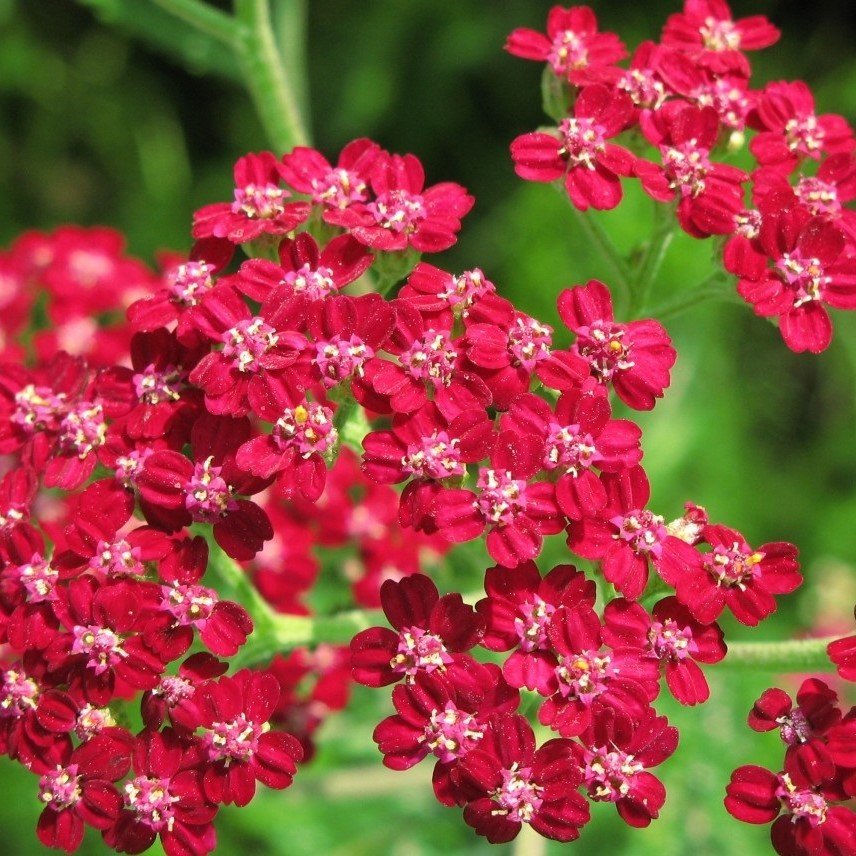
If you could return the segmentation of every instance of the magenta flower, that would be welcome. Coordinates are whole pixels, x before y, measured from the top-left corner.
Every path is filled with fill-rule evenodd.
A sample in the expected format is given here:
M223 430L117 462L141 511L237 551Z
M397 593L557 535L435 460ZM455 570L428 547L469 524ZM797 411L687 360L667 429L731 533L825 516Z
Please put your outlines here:
M832 336L832 323L824 304L846 310L856 309L856 262L843 232L827 219L813 216L805 208L797 206L784 210L774 207L778 194L766 200L770 208L763 211L759 236L756 243L742 237L732 238L725 256L726 269L740 278L738 291L760 317L776 317L785 344L795 352L821 352L829 346Z
M455 319L460 318L466 320L470 312L483 298L496 292L496 286L488 279L480 268L465 271L455 276L425 262L419 262L397 294L399 298L413 305L424 319L427 328L438 330L451 330Z
M671 14L662 32L662 45L686 52L696 61L718 74L738 72L748 77L750 71L749 64L742 51L763 49L774 44L779 40L780 32L766 17L758 15L737 20L733 19L731 11L725 0L685 0L683 13Z
M561 531L563 518L555 499L555 489L551 483L530 481L541 468L541 445L537 438L503 430L498 436L490 457L490 467L480 467L475 485L476 491L461 489L444 489L436 495L434 502L436 524L443 537L455 543L469 541L479 537L487 529L486 543L489 554L499 564L512 568L540 554L543 536Z
M805 778L795 766L786 760L784 772L776 774L764 768L752 765L740 767L733 772L724 802L726 810L738 820L755 824L766 824L772 821L771 840L774 848L780 856L805 856L809 853L830 856L854 852L856 848L856 815L844 805L835 805L841 798L824 777Z
M456 594L440 596L436 586L428 577L417 574L397 581L388 580L381 585L380 596L385 615L394 629L375 627L360 632L351 640L352 675L357 682L372 687L384 686L402 679L412 682L418 672L445 672L460 659L460 653L467 651L479 642L484 630L483 619Z
M516 28L508 37L505 48L511 54L522 58L547 63L556 75L574 81L576 73L595 67L610 66L627 56L626 48L615 33L599 32L597 20L592 9L586 6L577 6L566 9L555 5L550 10L547 18L546 35L528 28Z
M579 603L593 609L595 598L595 584L571 565L556 566L543 579L534 563L530 561L513 568L494 567L487 570L484 583L487 596L475 605L485 622L485 632L481 644L491 651L513 651L503 665L503 676L510 686L527 688L548 696L558 660L552 649L549 633L552 617L559 605L574 609Z
M555 478L556 499L563 513L573 521L596 515L607 503L607 494L595 471L616 472L637 465L643 456L639 444L642 431L630 421L610 419L609 399L605 389L592 379L581 387L564 392L556 403L554 412L544 400L529 392L516 398L502 421L503 427L543 439L542 467Z
M377 357L368 361L365 367L365 384L355 390L364 406L381 413L412 413L433 399L444 418L453 419L464 410L483 409L491 403L491 394L485 382L470 368L465 367L463 343L448 330L428 328L422 316L408 300L395 300L393 304L396 315L396 325L385 350L397 358L397 362Z
M336 217L336 223L348 229L357 240L373 249L386 252L403 251L411 247L420 252L438 252L449 248L456 242L461 220L472 208L474 200L461 185L449 182L442 183L425 188L425 177L422 165L414 155L393 155L383 152L373 166L370 181L374 199L369 202L356 202L350 205Z
M271 389L284 381L299 389L304 383L298 370L290 371L306 346L306 340L302 333L284 326L294 319L281 317L278 302L268 300L254 315L236 291L224 286L211 291L194 310L194 323L213 343L223 345L220 350L212 351L201 358L190 374L190 381L205 393L205 407L211 413L219 415L244 416L267 399Z
M856 145L852 128L843 116L832 114L816 115L814 96L803 81L785 82L769 83L760 95L757 110L757 120L760 131L750 142L750 149L761 165L774 168L788 175L806 158L818 160L822 154L851 153Z
M589 820L588 804L577 790L582 781L582 775L575 758L574 745L570 740L554 739L536 749L535 736L527 720L520 715L507 714L496 717L485 731L478 747L469 752L459 761L454 777L466 800L464 820L492 843L502 843L515 839L524 822L545 837L560 841L572 841L579 837L580 828Z
M709 688L703 672L696 663L716 663L724 658L727 650L718 624L702 624L695 620L687 609L674 597L668 597L655 604L652 616L639 604L620 599L611 600L604 609L604 642L613 647L642 647L649 657L656 658L662 666L668 687L674 697L682 704L693 705L706 701L709 696Z
M633 175L636 158L630 151L606 141L618 135L633 122L635 111L630 97L622 91L598 84L585 87L576 99L573 116L562 120L558 127L558 136L537 132L519 136L511 143L511 153L517 175L526 180L548 182L563 179L565 189L573 205L583 212L591 208L602 210L615 208L622 199L620 177Z
M660 764L674 753L678 742L678 730L668 724L667 718L658 716L650 709L633 723L606 715L595 718L581 738L583 744L574 744L575 754L582 768L584 781L590 800L601 802L613 802L622 819L631 827L646 827L659 816L659 811L665 801L666 792L661 782L646 769Z
M558 310L563 322L577 337L571 353L588 363L590 374L603 385L612 384L620 399L630 407L640 410L651 410L670 383L670 370L676 360L676 353L664 328L655 320L641 320L623 324L615 322L610 293L606 285L597 280L590 280L587 284L563 291L558 298ZM565 392L578 385L567 376L566 366L554 360L545 362L538 375L546 385Z
M499 409L506 409L513 398L529 389L534 372L550 357L552 342L552 328L515 309L510 302L496 295L485 296L471 311L465 323L465 334L462 344L466 359L465 368L482 378L491 393L493 405Z
M727 607L739 622L753 627L776 610L775 595L791 593L802 583L795 545L784 542L767 543L754 551L738 531L719 525L709 525L704 528L703 541L711 546L711 550L703 555L698 563L688 563L683 568L675 566L661 569L661 574L668 583L675 587L678 598L699 622L708 623L714 622Z
M655 200L661 202L677 201L677 216L682 229L695 238L731 234L735 229L735 217L743 208L743 183L749 179L746 173L732 166L711 160L711 153L718 141L720 126L719 114L712 106L699 108L682 101L672 101L650 115L647 121L642 116L642 129L648 141L660 150L662 165L639 159L634 169L645 191Z
M335 167L318 151L308 147L298 146L283 157L281 174L288 185L301 193L309 196L313 204L321 206L323 219L328 223L339 225L339 216L353 204L366 202L370 195L369 183L372 169L381 153L380 146L365 138L361 138L348 143L343 149Z
M550 694L539 710L538 718L541 723L549 726L563 737L578 737L594 722L608 715L631 723L643 716L658 693L658 664L647 656L643 647L621 647L602 650L602 627L597 614L584 602L570 608L562 606L554 612L550 623L549 638L558 656L558 663L547 689Z
M205 206L194 213L193 237L198 239L211 237L226 238L235 245L255 240L263 235L282 236L292 231L309 216L310 206L305 202L287 202L291 194L281 186L284 169L271 152L244 155L234 166L234 201L230 203L217 203Z
M186 311L196 305L208 291L214 288L215 278L231 261L235 248L231 242L223 238L212 238L199 239L193 246L187 258L172 258L164 267L162 278L163 287L152 295L138 300L130 305L127 313L130 324L136 331L151 332L178 322L177 328L180 340L184 341L187 335L185 320Z

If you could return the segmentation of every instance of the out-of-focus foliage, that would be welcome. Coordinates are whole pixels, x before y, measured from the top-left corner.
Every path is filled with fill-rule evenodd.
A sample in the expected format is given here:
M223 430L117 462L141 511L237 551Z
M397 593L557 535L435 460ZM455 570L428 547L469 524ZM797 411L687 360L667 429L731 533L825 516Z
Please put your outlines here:
M187 248L192 209L230 193L232 162L242 153L267 147L263 132L229 58L175 29L183 60L174 61L108 23L110 3L104 21L71 0L0 0L0 245L27 228L49 229L66 222L110 224L126 232L131 251L151 261L156 250ZM567 201L546 187L516 180L507 152L510 139L541 124L538 65L512 59L500 48L514 26L541 27L550 3L537 0L502 3L479 0L413 0L406 2L319 0L310 4L308 35L309 83L315 144L333 155L354 136L370 136L391 150L417 152L432 179L464 183L479 200L456 247L439 262L452 271L479 264L521 308L554 324L557 290L604 273L578 233ZM754 542L783 538L801 545L808 585L754 636L778 639L798 632L834 632L856 598L856 318L838 318L834 345L819 358L786 351L776 330L741 306L705 304L667 323L680 353L673 386L653 414L643 414L646 462L661 513L677 517L688 498L708 507L713 518L737 526ZM265 792L247 809L221 812L218 827L222 853L346 856L511 852L476 840L454 811L441 809L432 798L427 768L400 775L384 770L370 738L373 725L382 714L380 694L358 690L351 711L326 725L318 758L287 793ZM720 803L731 769L741 763L777 764L781 753L775 735L756 735L745 728L745 712L774 677L722 672L712 677L713 700L700 710L683 710L661 698L662 709L681 727L681 747L661 771L670 794L661 820L646 831L629 831L609 805L595 805L595 818L575 852L672 855L768 852L767 832L729 819ZM816 3L734 0L737 16L763 12L784 29L782 43L753 60L758 80L805 78L815 88L820 108L856 118L856 57L847 1ZM3 856L42 852L32 832L39 809L35 778L7 763L0 766L0 822ZM675 2L594 1L604 28L617 30L630 46L656 35ZM690 287L707 272L709 246L680 236L673 244L656 289L664 296ZM600 221L627 249L646 235L652 203L632 192L623 206ZM553 541L541 564L562 558L562 540ZM82 853L103 853L98 836L89 836ZM546 853L574 852L574 846L547 845Z

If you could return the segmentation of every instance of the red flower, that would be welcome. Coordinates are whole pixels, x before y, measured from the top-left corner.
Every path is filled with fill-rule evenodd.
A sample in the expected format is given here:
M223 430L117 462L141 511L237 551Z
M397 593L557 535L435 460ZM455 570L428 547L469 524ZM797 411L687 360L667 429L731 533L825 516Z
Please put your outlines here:
M39 784L39 798L45 805L37 824L37 833L42 845L72 852L78 848L83 840L85 824L104 831L119 818L123 805L121 796L113 784L127 773L131 762L131 744L118 741L113 734L102 734L79 746L53 770L42 775Z
M563 291L558 298L558 312L564 323L578 337L570 352L588 363L592 376L604 385L612 384L620 399L631 408L649 411L670 383L670 370L676 360L676 353L664 328L654 320L635 321L625 324L615 322L609 289L599 280L590 280L587 284ZM567 371L566 365L557 358L544 364L538 374L546 386L566 391L577 385L574 380L563 376Z
M606 507L595 516L572 522L568 528L568 544L572 551L586 558L599 560L604 577L628 600L638 600L647 586L649 561L669 584L681 574L689 575L692 568L701 572L701 557L689 544L669 532L662 518L646 508L650 495L650 487L643 469L639 466L615 474L610 473L600 476L607 493Z
M741 51L762 49L771 46L779 40L780 32L766 17L757 15L735 21L726 0L685 0L683 13L676 13L669 17L662 33L662 44L687 52L694 59L719 74L736 71L749 76L749 63Z
M299 389L306 384L299 371L290 371L306 346L305 336L290 327L294 319L280 312L281 304L275 299L266 300L254 315L240 296L229 287L220 287L209 293L194 310L194 323L210 340L223 346L221 350L212 351L200 359L190 374L190 380L205 392L205 408L211 413L244 416L252 409L258 409L281 382Z
M367 686L379 687L393 683L403 678L412 682L418 672L442 672L461 659L457 655L472 648L482 638L483 621L472 608L464 604L460 594L451 594L441 597L434 583L428 577L418 574L398 581L388 580L381 586L381 602L387 618L394 629L375 627L359 632L351 642L352 672L356 681Z
M552 341L552 328L515 309L510 302L495 295L484 297L469 314L465 326L466 332L462 342L467 368L482 378L492 395L493 405L499 409L506 409L513 398L529 388L533 374L550 357Z
M713 107L698 108L681 101L671 101L642 121L642 129L647 139L660 150L662 165L638 159L634 169L645 191L654 199L661 202L678 201L677 216L682 229L694 237L703 238L716 234L732 234L735 229L735 216L743 210L743 183L749 177L736 167L711 161L711 153L718 140L720 125L719 115Z
M512 431L503 431L498 437L491 453L490 466L479 469L475 487L478 492L462 489L443 489L434 498L434 518L439 531L448 541L461 542L476 539L488 528L486 541L488 552L496 562L507 567L514 567L540 554L543 535L562 531L562 515L556 503L554 486L550 483L530 481L541 468L541 445L536 437L520 435Z
M353 204L366 202L369 197L369 180L373 166L381 152L380 146L365 138L361 138L348 143L341 152L336 167L332 166L320 152L311 148L299 146L283 157L281 173L288 185L303 194L309 195L313 204L322 206L322 217L326 222L339 225L338 216Z
M535 737L531 727L523 716L506 714L495 718L486 730L478 748L469 752L460 760L454 776L467 801L464 811L464 821L492 843L503 843L515 838L525 822L544 837L569 842L578 838L580 829L589 819L588 805L577 789L583 780L574 756L574 745L570 740L554 739L536 749Z
M384 719L375 729L373 737L384 757L384 765L393 770L407 770L432 753L438 760L435 770L435 784L440 769L442 777L448 780L449 767L479 746L491 716L498 713L514 713L519 703L519 693L504 682L499 667L494 664L480 664L472 662L467 669L447 678L437 672L416 674L412 683L400 684L393 689L392 698L397 714Z
M205 856L216 847L216 836L212 823L218 808L207 799L202 791L201 774L197 768L199 761L199 741L188 742L170 728L160 732L147 730L138 735L133 758L134 778L124 784L123 793L125 809L115 824L104 832L104 841L111 847L121 852L139 853L149 848L159 836L167 856Z
M474 200L461 185L449 182L434 185L426 189L424 170L418 159L412 155L392 155L383 152L372 167L371 186L376 198L369 203L355 202L336 217L337 224L347 228L357 240L373 249L386 252L403 251L411 247L420 252L438 252L449 248L456 242L461 218L471 210Z
M826 789L827 781L819 777L806 779L786 760L785 771L777 775L760 766L743 766L733 772L724 802L726 810L734 817L745 822L759 824L773 823L770 840L779 856L807 856L811 854L830 856L854 852L856 848L856 814L846 807L833 804L838 798Z
M719 525L709 525L704 528L703 540L713 548L703 555L700 563L686 565L684 569L670 568L661 570L661 574L667 582L675 587L678 598L699 622L710 623L716 620L725 608L730 609L739 622L753 627L776 610L775 595L790 593L802 583L797 556L797 547L785 542L767 543L754 550L738 531Z
M187 334L185 319L186 310L196 305L208 291L214 288L214 279L231 261L235 247L229 240L211 237L196 241L187 259L170 259L164 266L162 277L163 287L153 295L136 301L129 306L127 314L131 326L138 331L151 332L177 320L179 337L183 341Z
M786 345L795 352L821 352L829 346L832 335L832 324L824 304L843 309L856 309L856 259L852 256L843 232L825 218L813 217L805 208L797 207L781 210L771 206L777 194L766 200L770 208L762 212L762 223L756 246L746 238L738 237L729 242L725 256L725 268L740 278L737 289L745 301L753 305L756 314L763 317L778 317L779 328ZM773 262L774 268L768 268L768 260Z
M517 175L526 180L549 182L563 178L565 188L572 203L582 212L590 207L602 210L615 208L623 198L619 176L632 176L636 159L629 150L605 141L623 132L634 119L634 108L629 96L622 91L597 84L585 87L575 101L573 116L562 120L558 127L558 137L539 132L522 135L511 143L511 153Z
M801 81L789 82L777 82L768 84L760 96L757 108L757 121L761 131L751 140L750 149L761 165L775 168L787 174L792 172L804 158L820 159L821 154L851 153L856 145L852 129L842 116L834 114L816 115L814 97L807 85Z
M643 648L623 646L603 652L601 623L593 609L583 602L569 608L562 606L554 612L550 622L549 639L558 655L558 665L546 690L551 693L539 710L538 719L564 737L578 737L594 722L605 716L613 716L631 722L639 720L659 691L657 664L647 657Z
M81 577L70 581L67 587L58 588L55 612L68 632L58 634L44 654L55 677L68 685L73 693L80 692L87 701L95 705L104 705L110 702L117 690L117 682L134 689L150 689L156 686L165 664L143 644L141 633L154 608L153 585L146 583L123 581L100 585L91 577Z
M548 696L558 660L553 652L549 634L552 617L559 606L574 609L579 603L593 609L596 592L594 583L569 564L554 567L543 579L534 563L530 561L513 568L494 567L487 570L484 585L487 596L476 604L477 611L485 620L485 632L481 644L491 651L513 651L503 665L503 676L510 685L537 691Z
M247 154L236 162L234 169L235 190L233 203L217 203L205 206L194 213L193 238L224 237L236 245L252 241L263 235L280 236L292 231L309 216L310 206L305 202L285 202L291 194L280 186L285 170L271 152L263 152L256 154Z
M663 667L667 684L674 697L684 705L694 705L708 700L709 688L703 672L696 662L713 663L721 661L727 652L722 633L717 624L701 625L675 597L668 597L658 602L653 609L653 615L649 615L641 605L618 598L607 604L604 611L604 641L612 647L636 647L645 649L650 657L658 658Z
M830 643L827 649L828 655L831 661L836 667L839 675L847 681L856 681L856 636L848 636Z
M248 475L235 464L236 450L248 439L251 429L247 419L232 419L204 414L194 424L191 440L194 457L191 461L180 453L169 450L157 450L148 455L136 478L142 509L150 523L171 533L193 522L213 524L214 538L229 556L242 560L250 560L274 534L270 522L263 510L257 504L235 496L256 494L266 486L265 482Z
M350 235L341 235L332 239L322 250L310 234L302 232L292 240L285 238L278 247L279 265L265 259L250 259L242 264L237 274L229 278L229 284L255 301L264 302L276 290L279 300L294 299L310 302L324 299L339 292L342 288L358 279L372 264L373 258L370 252Z
M427 328L437 330L451 330L456 318L466 319L471 311L483 298L496 292L496 286L488 279L480 268L465 271L458 276L454 276L428 263L419 262L397 294L399 298L413 305L421 315Z
M226 676L200 685L191 702L199 712L198 724L203 730L201 739L204 762L203 788L205 795L211 802L243 806L249 803L255 794L256 780L269 787L281 790L292 784L297 764L303 757L301 745L292 735L281 731L271 731L269 722L280 697L279 684L272 675L243 669L230 677Z
M581 738L583 745L574 744L575 754L583 770L583 778L591 800L615 803L619 815L631 827L647 827L652 819L656 819L665 800L665 789L660 781L645 769L661 763L673 754L678 744L678 730L668 725L667 718L657 716L650 708L639 720L632 722L607 715L596 717Z
M502 421L502 425L519 433L539 437L542 441L542 468L556 477L556 499L564 515L574 520L596 515L607 503L607 494L595 471L616 472L637 465L643 455L639 446L642 431L630 421L610 419L609 399L605 389L592 380L582 387L564 392L556 402L554 413L544 400L529 392L516 398Z
M472 371L463 366L463 349L461 340L453 337L449 330L428 328L420 313L407 300L396 300L393 304L396 314L396 325L385 350L397 357L398 363L377 357L368 361L365 366L365 383L357 386L355 391L364 406L376 412L412 413L432 399L444 417L452 420L464 410L483 409L491 402L491 394L484 381Z
M514 56L548 63L557 76L574 80L576 73L592 67L609 66L627 56L626 48L615 33L599 33L597 19L592 9L586 6L577 6L566 9L554 5L547 16L546 35L527 28L516 28L509 36L504 48Z

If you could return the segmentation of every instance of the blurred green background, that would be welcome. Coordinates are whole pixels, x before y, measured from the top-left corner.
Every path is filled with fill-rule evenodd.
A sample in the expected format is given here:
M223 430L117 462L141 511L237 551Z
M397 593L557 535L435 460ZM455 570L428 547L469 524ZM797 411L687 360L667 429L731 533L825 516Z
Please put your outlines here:
M99 14L72 0L0 0L0 247L27 228L50 229L67 222L114 225L127 233L130 251L151 262L157 249L187 249L191 214L200 204L230 198L232 162L242 153L268 147L232 57L142 0L130 21L123 20L121 3L101 0ZM516 180L507 154L510 139L541 124L538 64L512 59L500 47L516 25L542 29L549 2L318 0L310 4L307 47L314 142L332 157L351 138L368 135L392 151L417 153L431 181L459 180L478 198L457 246L438 262L452 271L479 265L520 308L556 325L555 296L561 288L606 273L582 240L566 201L547 187ZM757 639L849 629L856 592L856 318L837 316L834 345L820 357L791 354L774 329L740 306L707 303L667 323L680 353L672 388L653 413L639 416L657 511L674 518L688 499L706 506L714 519L740 528L753 543L785 538L801 546L807 585L755 634ZM744 724L751 703L776 677L729 672L711 674L714 698L700 710L682 709L661 697L659 705L682 730L681 748L660 770L670 794L660 820L644 831L627 830L610 805L594 805L594 820L576 845L553 845L524 835L517 844L492 849L432 798L426 764L406 775L384 771L370 738L372 725L386 713L384 693L357 691L352 711L324 726L318 758L287 793L264 792L247 810L222 810L218 823L221 853L301 856L415 856L445 853L595 853L670 856L769 852L768 830L731 821L720 804L730 770L742 763L778 764L782 753L776 735L754 735ZM765 13L785 30L781 43L752 61L758 80L805 78L815 88L820 109L856 117L856 56L847 0L814 3L734 0L735 16ZM39 808L34 777L6 762L0 764L0 854L12 856L42 852L33 831ZM602 28L617 30L632 49L643 38L656 38L674 2L595 1ZM679 237L669 253L656 289L664 297L690 287L709 272L709 247ZM629 248L647 236L652 204L632 188L623 207L599 218L621 246ZM95 835L86 838L85 854L107 852ZM562 555L561 542L551 545L542 567ZM726 626L733 639L746 636L745 628Z

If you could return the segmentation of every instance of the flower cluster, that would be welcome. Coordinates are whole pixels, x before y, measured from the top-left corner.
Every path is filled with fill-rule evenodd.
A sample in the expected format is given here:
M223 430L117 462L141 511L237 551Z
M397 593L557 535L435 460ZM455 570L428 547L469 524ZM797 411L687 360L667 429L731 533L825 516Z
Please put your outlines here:
M558 123L554 131L524 134L513 141L511 152L517 174L528 181L562 182L572 204L580 210L614 208L623 200L622 182L638 179L647 194L673 212L682 231L698 239L721 235L727 239L721 259L726 270L738 278L738 292L759 316L776 319L787 347L795 351L823 352L832 340L832 325L826 308L856 309L856 257L853 213L844 206L856 196L853 130L842 116L819 113L809 87L803 81L773 82L756 89L746 53L777 42L780 32L761 15L735 21L725 0L686 0L683 12L669 17L658 43L645 42L636 49L627 68L617 65L628 53L616 34L598 32L595 15L588 7L553 8L548 15L546 35L527 29L514 30L505 47L512 55L545 63L548 90L555 94L547 109ZM735 154L744 147L748 133L753 166L749 172L735 166Z
M796 695L796 704L782 689L770 688L758 699L749 715L749 726L759 732L778 730L785 747L783 770L776 774L761 766L749 765L735 769L728 787L724 806L736 819L755 824L772 823L771 838L774 849L782 856L802 856L809 853L828 854L853 852L856 847L856 814L844 804L856 795L856 706L845 713L839 707L836 693L820 679L806 679Z
M658 816L667 792L652 770L675 753L679 733L654 707L662 685L684 706L703 704L711 694L703 669L727 655L720 616L756 627L802 582L795 546L782 541L756 545L691 502L671 521L652 506L638 426L623 413L652 410L669 387L676 354L666 329L643 311L626 315L599 279L565 288L556 297L565 348L553 340L554 329L513 305L480 266L453 274L420 257L452 246L474 199L455 182L428 185L420 161L358 138L332 162L312 148L246 154L235 164L233 198L195 212L190 253L163 255L158 273L125 256L121 239L110 230L67 228L25 236L0 256L0 617L0 749L39 776L40 841L72 852L91 825L119 852L142 852L159 836L169 856L203 856L215 847L213 820L220 805L250 803L258 783L287 788L327 715L346 706L351 682L392 689L394 711L373 734L388 767L402 771L432 756L434 795L492 842L510 841L525 823L549 839L573 841L589 818L589 802L611 802L627 825L643 828ZM670 17L659 45L647 43L620 69L626 50L584 7L551 10L546 35L518 29L507 42L511 53L542 62L565 107L556 133L527 134L511 144L517 173L530 181L561 181L577 209L616 207L628 178L674 209L681 228L694 237L723 236L723 262L759 314L778 317L786 343L795 350L826 348L830 329L823 303L848 309L855 275L851 199L853 135L840 117L818 116L803 84L774 84L752 93L745 51L774 43L778 33L763 17L734 21L722 0L687 0L683 13ZM824 684L806 682L795 707L776 690L759 699L751 722L761 730L779 725L788 748L782 775L741 767L730 790L729 809L739 818L765 823L786 807L773 839L788 854L847 852L852 843L852 811L836 804L853 795L852 712L842 716ZM482 539L495 565L479 576L484 598L442 593L424 571L455 546ZM391 626L335 634L322 634L350 604L382 608ZM726 162L726 141L751 128L758 169L750 176ZM542 575L536 561L550 535L565 543L572 560ZM349 547L336 579L319 579L319 549ZM844 678L853 677L853 638L829 647ZM25 323L40 293L51 329ZM540 744L524 711L557 735ZM641 137L660 152L656 163L638 152ZM132 713L143 725L136 735L122 725Z

